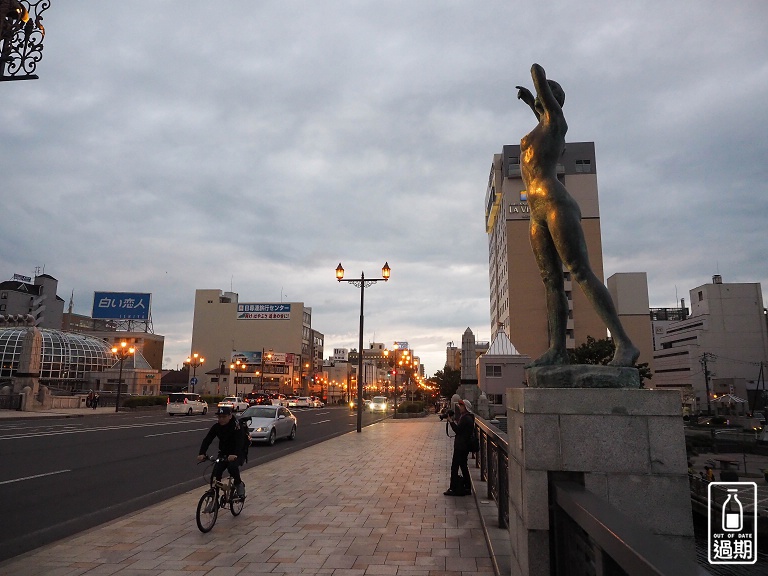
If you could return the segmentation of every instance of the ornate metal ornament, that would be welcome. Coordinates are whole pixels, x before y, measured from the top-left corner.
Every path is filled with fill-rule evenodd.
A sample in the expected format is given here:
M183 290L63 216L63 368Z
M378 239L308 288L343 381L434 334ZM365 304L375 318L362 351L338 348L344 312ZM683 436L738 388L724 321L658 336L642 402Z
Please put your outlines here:
M50 0L0 0L0 81L39 79L35 73L37 64L42 58L43 42L45 31L42 22L42 13L50 7Z

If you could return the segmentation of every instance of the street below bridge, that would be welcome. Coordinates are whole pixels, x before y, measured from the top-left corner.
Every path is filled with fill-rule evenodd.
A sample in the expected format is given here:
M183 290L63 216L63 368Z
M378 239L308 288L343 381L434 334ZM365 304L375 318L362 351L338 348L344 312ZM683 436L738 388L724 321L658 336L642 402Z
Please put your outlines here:
M196 465L196 456L203 437L215 420L213 413L203 416L168 416L164 410L89 415L77 418L51 416L21 419L0 419L0 489L2 493L3 521L0 525L0 561L159 502L206 484L205 467ZM273 446L256 444L250 448L248 463L242 468L248 469L356 429L356 414L342 406L313 409L291 409L298 419L297 436L294 441L280 440ZM364 413L364 427L386 416ZM249 486L248 490L268 490L270 486ZM208 453L215 452L216 441Z

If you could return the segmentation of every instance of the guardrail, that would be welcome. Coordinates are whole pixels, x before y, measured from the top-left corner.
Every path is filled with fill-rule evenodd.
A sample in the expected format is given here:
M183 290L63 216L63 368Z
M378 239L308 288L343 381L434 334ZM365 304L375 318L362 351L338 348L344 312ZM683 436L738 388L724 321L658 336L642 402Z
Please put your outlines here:
M482 480L487 483L487 498L494 500L498 508L498 526L505 529L509 529L508 486L508 444L507 435L491 426L480 418L476 416L475 425L480 443L480 448L476 460L476 467L480 468Z
M710 575L709 571L683 556L662 537L652 532L575 482L553 482L551 488L553 504L554 560L551 565L555 575L580 574L609 574L613 576L634 575L681 576L699 576Z
M570 481L556 480L550 483L550 527L552 534L549 564L551 576L567 576L572 574L621 576L630 575L681 576L705 576L711 573L693 561L685 558L661 536L655 534L579 484ZM475 465L480 469L481 480L487 483L487 498L495 501L498 508L498 526L509 530L508 436L479 417L475 417L475 426L480 442Z

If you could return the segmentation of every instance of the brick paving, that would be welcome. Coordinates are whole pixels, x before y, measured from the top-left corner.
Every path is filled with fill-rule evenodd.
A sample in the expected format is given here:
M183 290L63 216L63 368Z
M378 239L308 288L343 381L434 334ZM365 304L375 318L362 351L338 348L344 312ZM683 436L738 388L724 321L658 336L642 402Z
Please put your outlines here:
M445 497L442 492L447 488L452 444L435 415L422 419L384 421L324 442L243 472L248 497L241 516L235 517L221 509L214 529L206 535L199 532L195 522L196 505L205 488L201 470L201 488L1 563L0 574L16 576L113 576L222 576L276 574L354 576L494 576L494 569L476 500L472 497Z

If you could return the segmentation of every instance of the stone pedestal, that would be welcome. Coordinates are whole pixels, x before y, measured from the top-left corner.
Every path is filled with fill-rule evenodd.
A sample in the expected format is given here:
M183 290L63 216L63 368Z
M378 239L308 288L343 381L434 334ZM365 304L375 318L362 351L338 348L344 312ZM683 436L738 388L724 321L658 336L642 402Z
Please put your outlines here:
M509 388L507 394L509 453L509 504L512 576L550 576L550 545L549 482L554 473L569 472L594 494L665 539L694 561L695 555L687 465L680 399L678 391L599 388L584 389L562 388Z

